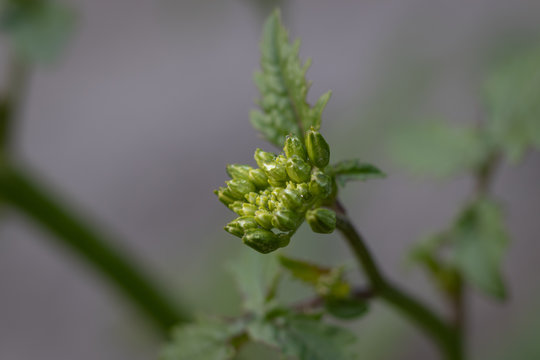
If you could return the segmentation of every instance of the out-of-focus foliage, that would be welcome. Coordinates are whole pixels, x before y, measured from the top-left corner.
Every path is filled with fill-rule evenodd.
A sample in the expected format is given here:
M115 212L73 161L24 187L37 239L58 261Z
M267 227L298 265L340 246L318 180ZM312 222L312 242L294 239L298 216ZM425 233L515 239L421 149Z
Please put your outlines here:
M195 323L177 327L173 332L171 342L161 350L160 360L191 360L195 359L206 360L225 360L232 359L236 352L231 340L242 333L243 328L241 323L228 323L223 321L208 319L202 319Z
M284 257L278 258L274 255L263 255L247 250L229 266L243 297L243 313L237 319L217 320L202 320L190 325L178 327L173 334L172 341L163 349L162 360L173 360L195 358L220 360L230 359L245 342L258 342L277 349L285 356L291 356L301 360L326 359L347 360L356 358L351 347L355 342L355 336L348 330L326 323L322 318L327 314L346 319L357 317L365 313L367 308L363 301L354 304L355 299L350 298L350 287L343 279L341 270L323 268L316 265ZM280 266L314 286L316 294L320 289L325 288L323 299L332 300L333 310L329 305L312 308L309 302L302 306L283 306L279 300L279 284L282 279Z
M309 59L302 65L298 55L300 44L300 39L290 45L287 30L282 26L279 12L275 11L268 19L264 26L261 44L261 72L255 72L254 80L262 97L258 101L262 111L253 110L250 115L251 122L264 138L278 147L282 147L286 136L292 133L303 139L304 132L312 126L316 129L320 129L321 117L322 113L331 95L331 92L324 93L311 109L306 99L310 84L305 80L305 74L311 64Z
M491 138L513 161L520 158L528 148L533 147L540 148L540 47L514 56L498 66L492 73L485 85L486 103L488 111L488 131Z
M393 157L397 162L413 172L422 175L428 175L438 177L444 177L472 170L479 166L485 160L489 153L489 145L478 130L464 126L453 126L441 121L410 123L401 127L399 132L394 134L389 144L389 148Z
M357 180L364 181L370 179L384 178L387 175L375 166L371 164L367 163L363 163L356 159L352 160L345 160L332 165L331 170L330 170L339 185L344 186L348 181Z
M502 299L507 295L501 273L501 262L508 243L508 238L504 226L503 214L499 205L491 199L481 198L470 205L458 218L452 231L451 236L455 242L455 263L462 273L464 278L483 292L494 297Z
M13 47L21 58L33 62L51 62L55 60L65 47L73 32L75 25L75 12L68 6L60 2L52 0L3 0L0 4L0 30L9 36Z

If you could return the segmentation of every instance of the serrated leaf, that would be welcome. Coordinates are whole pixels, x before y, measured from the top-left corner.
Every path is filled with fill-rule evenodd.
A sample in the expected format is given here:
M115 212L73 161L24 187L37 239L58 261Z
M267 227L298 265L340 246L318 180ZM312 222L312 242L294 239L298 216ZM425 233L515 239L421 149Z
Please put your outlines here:
M287 320L278 333L280 345L282 350L285 355L297 357L300 360L347 360L358 359L351 346L356 342L356 337L352 332L336 326L327 324L309 317L301 316L291 316Z
M490 153L490 148L480 132L475 129L463 126L453 126L440 121L431 121L433 122L411 124L401 128L392 135L389 145L390 154L397 163L407 168L413 173L438 177L444 177L471 170L483 163Z
M296 259L294 259L281 255L279 259L281 265L290 272L293 277L302 281L313 287L317 293L324 297L339 298L346 298L350 293L351 287L343 278L343 270L341 267L329 268L321 266L308 262Z
M0 10L0 29L8 34L13 45L20 57L33 62L50 62L55 60L65 47L73 32L75 23L75 12L69 7L60 2L35 0L23 1L11 0L4 3Z
M504 149L506 153L511 159L516 160L521 157L528 147L540 148L540 96L540 48L535 48L512 58L499 66L491 75L486 82L485 90L486 100L489 116L487 125L490 134L495 142Z
M501 273L501 264L503 255L509 241L504 226L502 212L498 204L489 199L480 199L467 208L458 219L454 227L453 234L455 241L455 259L456 265L466 280L488 295L501 299L505 298L506 292Z
M275 11L264 24L261 45L261 72L254 73L254 81L260 93L261 97L257 102L262 111L254 110L250 113L251 123L266 139L277 146L282 147L286 136L291 133L303 138L303 132L311 126L320 127L321 114L330 96L329 92L324 94L312 110L306 100L309 84L304 77L310 65L309 58L303 65L299 58L300 41L296 40L291 45L286 29L282 26L279 12Z
M335 176L337 183L343 186L349 181L353 180L357 180L364 181L370 179L383 178L387 176L379 169L373 165L368 163L363 163L356 159L342 161L332 165L331 170L332 174Z
M233 358L236 353L235 348L231 344L232 339L242 333L243 329L242 324L236 323L231 324L215 320L206 319L196 323L180 326L173 330L171 341L163 348L160 354L160 360L228 360Z
M359 299L347 298L341 299L328 299L325 303L325 308L328 313L333 316L337 318L347 320L356 318L366 314L368 310L368 306L367 302Z
M274 255L265 255L250 251L245 251L240 258L229 264L229 268L243 297L243 306L246 311L252 312L260 314L264 312L267 304L274 292L275 294L276 279L279 275L279 265Z

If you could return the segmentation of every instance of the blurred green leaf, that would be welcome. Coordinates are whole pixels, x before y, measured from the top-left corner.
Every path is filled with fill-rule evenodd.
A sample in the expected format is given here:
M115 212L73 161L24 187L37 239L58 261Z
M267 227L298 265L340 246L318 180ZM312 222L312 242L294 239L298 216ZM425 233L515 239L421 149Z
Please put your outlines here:
M204 319L192 324L177 327L173 331L171 341L162 350L160 356L160 360L225 360L232 359L236 352L234 347L231 343L234 337L239 336L244 330L241 323L227 323L216 320Z
M490 148L479 132L472 128L461 126L452 126L440 121L410 124L401 128L392 135L389 147L392 156L399 164L420 175L428 175L438 177L443 177L473 169L482 164L490 153Z
M280 265L290 272L293 277L302 281L312 286L319 295L331 298L345 298L350 295L351 287L343 278L343 267L330 268L324 267L308 262L287 257L283 255L279 257Z
M295 356L301 360L343 360L356 359L357 357L352 348L356 341L356 337L352 332L336 326L327 324L306 316L292 316L287 319L285 324L279 331L279 340L284 354L290 356Z
M70 7L59 2L50 0L7 0L0 6L0 29L8 35L17 53L24 59L34 62L50 62L55 60L64 49L73 32L76 18L75 13Z
M243 296L243 306L245 310L259 314L264 313L266 304L275 291L276 280L279 275L279 266L276 257L272 255L265 255L250 251L245 251L240 258L229 264L229 268Z
M485 87L486 101L489 113L488 130L495 143L502 147L511 159L516 160L520 158L528 147L540 148L540 48L535 48L512 58L499 65L488 79Z
M336 181L343 187L348 181L357 180L364 181L369 179L382 178L386 177L386 174L373 165L367 163L363 163L356 159L352 159L339 162L331 166L331 173L336 177Z
M359 299L347 298L342 299L328 299L325 303L325 308L328 313L333 316L337 318L347 320L356 318L365 314L368 310L368 306L367 302Z
M255 72L254 81L258 88L261 96L258 103L262 111L254 110L250 113L250 119L253 126L269 141L279 147L283 146L286 136L291 133L303 138L303 132L313 126L318 129L320 125L321 114L332 93L329 92L321 96L312 110L306 100L309 84L305 79L305 75L310 65L309 58L303 65L299 58L300 41L296 40L291 45L286 29L282 26L279 12L275 11L268 19L264 25L261 46L261 72Z
M465 279L482 291L487 294L500 299L505 299L506 292L501 273L501 264L503 255L509 241L504 226L502 211L499 205L490 199L481 198L472 204L459 216L453 230L453 236L455 240L455 259L456 265L463 275Z

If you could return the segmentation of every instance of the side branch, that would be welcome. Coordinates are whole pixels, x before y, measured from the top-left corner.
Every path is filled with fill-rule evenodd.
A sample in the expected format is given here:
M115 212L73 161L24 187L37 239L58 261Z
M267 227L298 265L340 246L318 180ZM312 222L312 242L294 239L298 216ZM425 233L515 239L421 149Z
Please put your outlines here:
M400 289L386 279L377 265L366 244L363 238L350 221L340 203L336 202L335 209L337 213L337 227L342 234L354 254L367 277L374 292L375 296L379 297L400 311L418 326L429 336L433 339L448 360L461 360L462 358L458 335L453 327L448 324L424 304Z

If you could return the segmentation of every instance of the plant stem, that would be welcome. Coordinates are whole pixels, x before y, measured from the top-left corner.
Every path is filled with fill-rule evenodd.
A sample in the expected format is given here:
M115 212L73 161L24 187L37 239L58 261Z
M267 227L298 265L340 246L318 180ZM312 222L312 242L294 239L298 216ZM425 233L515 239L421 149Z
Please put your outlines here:
M375 261L368 248L363 238L348 218L344 209L338 201L336 201L337 223L337 227L342 234L352 250L369 281L375 295L379 297L402 312L428 335L429 335L438 346L447 360L462 360L462 352L459 339L459 335L453 327L449 325L431 310L422 303L397 287L385 278Z
M189 320L188 314L179 309L174 301L168 297L129 255L127 251L113 246L114 242L99 234L77 217L73 211L57 200L57 196L51 193L47 188L33 180L31 176L3 161L0 165L0 192L2 201L22 212L52 234L51 238L74 252L96 270L139 309L147 318L153 321L155 325L165 333L169 332L171 325Z
M30 66L16 55L12 55L7 71L8 76L4 92L0 98L0 150L2 154L5 154L10 144L13 124L18 116L25 93L30 74Z

